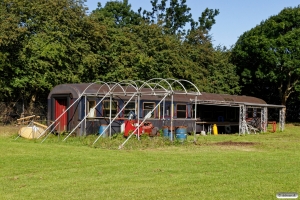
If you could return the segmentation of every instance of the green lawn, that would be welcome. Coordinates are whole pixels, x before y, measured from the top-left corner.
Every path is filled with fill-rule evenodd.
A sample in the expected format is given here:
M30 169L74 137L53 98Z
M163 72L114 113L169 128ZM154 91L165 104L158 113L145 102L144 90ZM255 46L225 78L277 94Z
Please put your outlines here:
M282 132L240 136L236 135L198 136L196 143L192 142L193 137L189 136L188 141L183 143L171 143L160 138L143 138L139 141L132 137L123 149L118 151L118 147L124 140L121 136L113 139L106 138L100 139L95 146L91 145L96 137L92 136L85 138L70 138L64 142L59 137L51 136L41 144L41 140L29 140L21 138L16 139L17 127L0 127L0 147L1 151L0 160L0 199L139 199L252 199L276 199L276 192L300 192L300 126L286 125L286 130Z

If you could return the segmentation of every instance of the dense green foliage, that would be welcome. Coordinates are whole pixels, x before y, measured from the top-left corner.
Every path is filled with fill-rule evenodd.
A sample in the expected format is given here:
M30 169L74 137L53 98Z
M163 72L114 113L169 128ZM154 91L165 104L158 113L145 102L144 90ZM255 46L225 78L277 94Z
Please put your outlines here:
M0 4L0 86L2 90L0 96L0 101L17 101L21 99L33 103L38 100L45 100L51 88L58 84L64 83L91 82L96 80L109 81L118 81L126 79L141 80L147 80L153 78L167 78L186 79L193 82L203 91L211 91L234 94L239 92L238 79L235 70L235 66L229 63L227 56L229 52L213 48L209 31L215 22L214 17L220 14L218 10L205 9L198 22L194 21L185 0L171 0L168 6L168 1L152 1L153 11L140 10L136 12L132 10L128 1L108 1L104 7L99 3L97 8L88 15L83 0L58 0L46 1L12 0L3 0ZM191 24L191 29L185 30L187 24ZM225 76L234 77L227 81Z
M85 10L81 2L62 0L54 0L52 1L2 1L1 6L1 16L0 47L1 63L0 67L1 75L1 88L5 88L1 94L1 98L16 100L21 97L33 101L37 98L45 98L52 87L58 84L66 82L73 82L90 81L90 72L101 60L98 50L105 49L106 38L105 27L92 21L86 17Z
M294 106L299 100L300 57L299 44L299 7L283 9L278 15L270 17L259 25L241 35L233 49L227 49L221 46L213 47L210 32L212 27L216 22L216 17L220 13L218 9L205 8L196 21L185 0L151 0L152 10L148 11L141 8L137 11L133 11L128 0L120 1L109 1L103 6L99 3L96 9L88 13L83 0L58 0L46 1L14 0L3 0L0 4L0 101L13 102L22 100L26 103L25 107L32 109L35 101L45 101L49 92L54 86L62 83L93 82L97 80L108 81L120 81L125 79L138 80L146 80L154 78L165 78L186 79L196 84L201 91L208 92L249 95L259 97L270 103L287 105L294 110L300 109ZM293 118L298 118L298 114L294 111Z
M237 66L239 75L241 73L241 82L244 86L243 93L255 95L264 99L269 100L268 102L277 103L284 105L286 105L289 98L292 93L300 91L300 47L300 6L293 8L285 8L277 16L272 16L268 19L262 22L257 26L246 32L240 37L232 51L232 62Z

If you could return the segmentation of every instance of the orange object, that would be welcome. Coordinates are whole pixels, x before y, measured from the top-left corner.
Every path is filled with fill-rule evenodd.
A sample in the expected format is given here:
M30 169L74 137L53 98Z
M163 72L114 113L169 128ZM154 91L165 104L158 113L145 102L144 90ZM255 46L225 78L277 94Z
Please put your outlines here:
M143 133L145 133L149 135L151 134L153 127L152 123L150 122L144 122L143 127L142 125Z
M267 123L272 125L272 129L271 132L276 132L276 121L270 121Z
M273 124L273 132L276 132L276 121L273 121L272 126Z

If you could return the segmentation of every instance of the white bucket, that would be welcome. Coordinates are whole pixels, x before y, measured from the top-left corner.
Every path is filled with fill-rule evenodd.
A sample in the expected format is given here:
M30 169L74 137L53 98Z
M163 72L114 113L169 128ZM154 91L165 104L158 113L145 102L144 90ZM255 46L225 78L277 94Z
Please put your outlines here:
M204 136L206 135L205 131L201 131L201 135Z

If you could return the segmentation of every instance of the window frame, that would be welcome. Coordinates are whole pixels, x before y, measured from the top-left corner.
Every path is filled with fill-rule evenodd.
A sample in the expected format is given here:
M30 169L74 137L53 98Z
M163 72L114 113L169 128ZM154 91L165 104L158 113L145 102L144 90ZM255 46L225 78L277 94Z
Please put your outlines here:
M177 104L176 105L176 117L179 118L187 118L188 114L187 116L187 105L183 103L179 103ZM184 113L185 117L178 117L178 112L183 112L184 111L185 115ZM185 110L180 110L177 108L180 106L185 106Z
M136 102L134 101L130 101L129 104L132 103L134 104L134 108L132 109L133 108L127 109L126 108L128 105L127 103L127 106L126 105L123 111L123 116L124 118L128 118L129 117L129 113L130 111L134 111L135 115L136 113ZM125 101L124 104L125 106L128 101ZM128 111L127 115L126 112L126 111Z
M154 102L143 102L142 107L143 118L145 118L145 117L148 113L153 110L154 107L155 109L156 103ZM145 109L145 104L151 104L149 103L153 104L153 108L149 109ZM152 113L150 118L155 118L155 112L156 112L154 109L153 113ZM148 111L145 115L145 110L149 110L149 112Z
M112 116L108 115L110 114L110 109L109 104L110 106L110 100L104 100L102 104L102 116L105 117L111 117L111 118L115 117L118 112L118 103L119 105L118 101L113 100L112 103ZM105 107L105 104L108 103L108 108ZM115 105L115 106L113 105L114 103ZM113 112L114 110L115 112L115 113ZM107 115L106 113L107 111Z
M87 105L86 109L87 109L86 111L88 116L86 117L91 118L95 118L96 116L96 100L87 100ZM91 107L91 103L93 102L93 107ZM93 111L93 114L91 114L92 112ZM92 109L93 109L95 110L91 110Z

